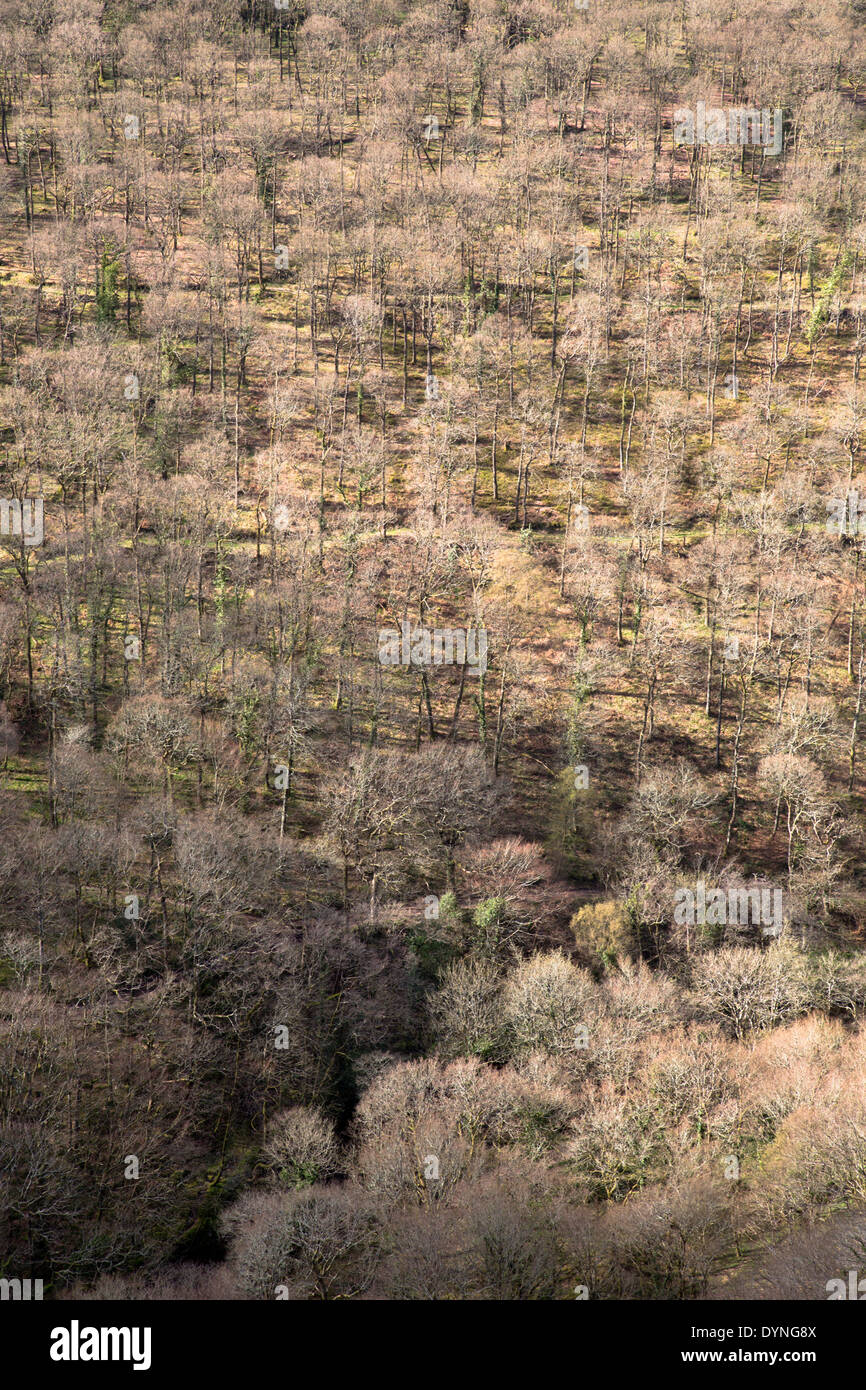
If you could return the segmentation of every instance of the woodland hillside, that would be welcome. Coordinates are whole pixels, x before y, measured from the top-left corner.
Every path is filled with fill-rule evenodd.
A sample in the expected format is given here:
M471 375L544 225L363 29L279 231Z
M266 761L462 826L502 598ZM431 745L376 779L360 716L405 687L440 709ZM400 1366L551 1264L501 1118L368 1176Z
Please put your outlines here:
M817 1297L852 1261L835 1235L866 1200L866 389L866 2L704 0L157 0L0 0L0 1277L42 1277L52 1298L700 1299L727 1295Z

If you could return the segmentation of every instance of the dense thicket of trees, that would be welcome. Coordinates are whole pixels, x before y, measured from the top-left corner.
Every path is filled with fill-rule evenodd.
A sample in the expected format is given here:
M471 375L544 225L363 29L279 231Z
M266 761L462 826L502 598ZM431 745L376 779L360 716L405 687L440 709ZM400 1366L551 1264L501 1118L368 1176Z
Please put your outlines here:
M0 1272L44 1278L58 1296L513 1298L699 1297L778 1227L866 1197L866 955L862 954L866 587L861 513L866 275L864 7L850 2L476 0L344 5L343 0L83 0L73 8L2 0L0 35L0 1124ZM674 112L699 107L776 113L775 143L678 143ZM779 919L678 913L683 893L750 902L782 901Z

